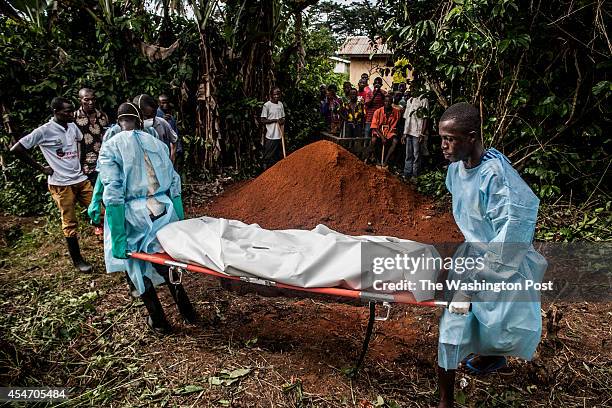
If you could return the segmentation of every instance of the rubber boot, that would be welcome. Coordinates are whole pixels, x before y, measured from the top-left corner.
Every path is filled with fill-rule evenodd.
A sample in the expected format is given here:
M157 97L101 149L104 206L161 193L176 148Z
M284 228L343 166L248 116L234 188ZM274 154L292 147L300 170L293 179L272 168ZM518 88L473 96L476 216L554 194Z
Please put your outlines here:
M153 265L157 271L164 279L178 308L181 315L186 322L190 324L197 324L199 321L199 317L192 305L186 292L182 284L174 284L170 282L169 277L170 272L168 266L157 265Z
M155 289L149 279L144 277L145 291L140 297L148 312L147 324L152 330L161 334L167 334L171 332L171 327L166 318L162 306Z
M92 273L93 269L92 265L87 262L82 258L77 237L66 237L67 246L74 265L80 272L85 273Z
M168 283L168 287L177 306L181 315L187 323L192 324L197 324L199 321L199 317L192 305L184 288L182 284L175 285L171 283Z

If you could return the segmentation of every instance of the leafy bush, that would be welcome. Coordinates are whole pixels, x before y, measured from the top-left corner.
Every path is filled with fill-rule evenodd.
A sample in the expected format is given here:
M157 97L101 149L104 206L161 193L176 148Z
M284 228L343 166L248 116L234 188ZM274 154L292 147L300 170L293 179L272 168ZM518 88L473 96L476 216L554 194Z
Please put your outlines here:
M173 88L178 96L181 84L191 81L192 70L190 66L195 64L192 50L197 47L197 37L185 35L185 45L167 60L150 63L131 43L127 29L129 25L138 26L150 24L149 15L134 15L128 14L117 17L112 25L105 25L76 9L62 9L60 18L47 29L31 24L20 24L5 17L0 17L0 47L4 56L0 60L0 83L3 91L0 101L7 113L4 126L0 128L0 144L2 148L2 177L0 181L0 213L24 215L45 213L45 207L50 201L44 176L31 169L25 164L17 161L7 151L14 142L48 120L51 115L49 104L54 96L66 96L78 106L77 93L82 86L96 89L99 107L113 119L117 107L121 102L141 93L152 94L171 93ZM36 148L31 151L42 162L42 157ZM8 133L7 120L13 133ZM183 124L190 120L183 116ZM175 24L186 24L178 19Z
M609 79L609 70L612 65L605 26L609 17L600 16L601 2L585 3L576 9L571 1L541 3L536 9L527 2L516 0L456 0L443 3L428 1L413 2L408 9L396 2L384 2L392 15L384 29L398 58L407 58L416 75L411 87L418 90L427 90L427 95L432 104L431 114L434 121L448 105L465 100L481 108L484 119L482 126L485 144L504 151L541 199L551 200L562 197L584 199L594 190L605 200L610 197L608 188L599 183L610 165L610 136L603 130L610 121L610 100L612 85Z
M446 185L446 170L436 170L422 174L417 179L417 189L420 193L425 194L431 196L435 198L440 198L448 194L449 194Z

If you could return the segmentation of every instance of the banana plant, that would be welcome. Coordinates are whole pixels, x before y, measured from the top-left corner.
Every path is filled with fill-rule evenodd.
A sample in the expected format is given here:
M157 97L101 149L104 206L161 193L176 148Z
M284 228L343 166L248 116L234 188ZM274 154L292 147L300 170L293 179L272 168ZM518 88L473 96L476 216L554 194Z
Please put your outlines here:
M40 29L44 27L48 17L48 10L57 9L57 0L0 0L0 11L4 14L16 21L25 22L32 24Z

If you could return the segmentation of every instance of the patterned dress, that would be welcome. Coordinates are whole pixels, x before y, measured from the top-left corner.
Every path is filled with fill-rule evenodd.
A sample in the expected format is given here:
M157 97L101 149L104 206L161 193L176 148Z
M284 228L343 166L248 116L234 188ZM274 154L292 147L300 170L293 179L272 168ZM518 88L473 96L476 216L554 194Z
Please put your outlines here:
M99 110L95 109L95 118L90 118L81 107L75 113L75 123L81 131L83 135L81 147L81 164L83 173L89 177L95 175L96 166L104 132L109 123L107 115L103 112Z

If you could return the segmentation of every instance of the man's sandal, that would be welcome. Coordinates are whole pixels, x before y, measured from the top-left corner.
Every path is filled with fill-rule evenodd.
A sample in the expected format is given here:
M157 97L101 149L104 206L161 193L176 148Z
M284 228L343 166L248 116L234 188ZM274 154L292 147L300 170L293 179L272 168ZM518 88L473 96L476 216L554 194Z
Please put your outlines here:
M485 367L479 368L472 364L475 356L466 360L465 363L466 368L474 374L479 375L489 374L507 366L507 361L506 357L501 356L497 358L492 362Z

